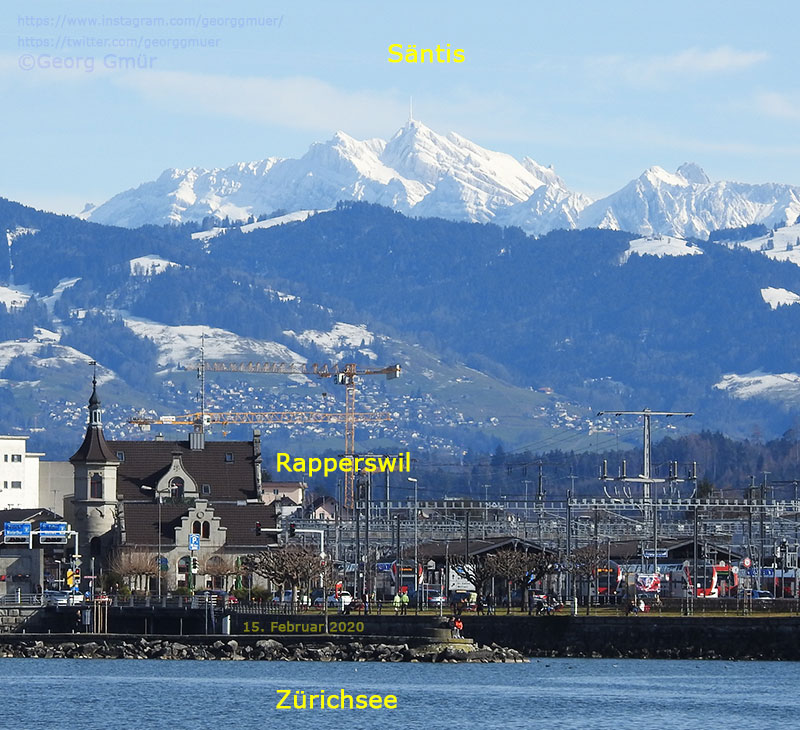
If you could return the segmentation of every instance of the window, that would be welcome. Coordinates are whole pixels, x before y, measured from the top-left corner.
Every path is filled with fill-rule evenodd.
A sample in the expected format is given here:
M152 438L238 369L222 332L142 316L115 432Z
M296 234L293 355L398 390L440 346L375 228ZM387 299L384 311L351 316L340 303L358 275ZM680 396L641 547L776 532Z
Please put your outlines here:
M182 498L184 493L184 480L180 477L175 477L170 480L169 484L171 496L174 498Z
M234 454L231 452L226 452L225 455L225 462L230 463L234 462Z
M6 454L4 456L4 461L7 462L9 461L9 456L10 455Z
M22 482L20 481L12 481L11 484L11 488L20 489L22 488Z
M117 451L116 453L117 459L118 461L123 462L125 461L125 453L122 451Z
M210 525L209 521L204 521L202 524L202 528L201 537L205 539L210 539Z
M102 475L96 473L91 475L90 484L90 497L94 499L103 499L103 480Z
M177 566L177 570L179 575L185 575L189 574L190 560L189 556L184 556L179 559Z
M202 494L205 495L210 495L211 493L211 485L209 484L203 484L202 487Z
M23 457L19 454L12 454L11 457L11 461L14 462L21 462Z
M201 532L201 524L199 520L197 520L193 522L192 529L192 533L195 534L200 534Z

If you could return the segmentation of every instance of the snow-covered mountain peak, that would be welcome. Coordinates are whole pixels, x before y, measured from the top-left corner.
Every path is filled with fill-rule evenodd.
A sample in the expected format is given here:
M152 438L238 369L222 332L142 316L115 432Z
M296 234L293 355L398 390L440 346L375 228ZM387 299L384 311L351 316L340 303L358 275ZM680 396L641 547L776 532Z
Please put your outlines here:
M312 144L300 159L267 158L258 162L238 163L224 169L209 170L199 167L166 170L155 180L118 195L83 215L97 222L134 227L148 223L176 223L213 216L240 220L279 210L319 210L333 208L340 200L359 200L381 204L408 214L484 222L492 220L503 210L526 201L542 185L557 187L559 199L571 194L552 169L543 167L528 157L522 162L507 154L486 149L453 132L442 135L417 120L409 119L388 142L380 139L359 140L340 130L327 141Z
M570 190L551 166L546 167L527 156L519 160L508 154L489 150L456 133L440 134L416 119L410 119L387 141L376 139L359 140L339 130L328 141L314 143L300 159L270 158L213 170L197 167L166 170L155 180L119 194L97 207L83 212L82 217L96 222L130 227L201 220L210 216L237 221L280 211L326 210L347 199L376 203L410 215L518 226L535 236L557 228L615 228L646 235L662 234L680 237L707 237L712 230L761 223L772 227L795 222L800 216L800 187L768 183L759 185L711 181L699 165L687 161L673 173L654 165L613 194L596 201Z
M697 164L693 162L687 162L680 165L675 173L679 175L689 182L695 184L709 184L711 181L702 168Z
M664 184L677 187L687 187L690 183L686 178L679 174L675 173L671 173L661 167L656 165L649 168L637 179L641 182L646 183L657 187Z

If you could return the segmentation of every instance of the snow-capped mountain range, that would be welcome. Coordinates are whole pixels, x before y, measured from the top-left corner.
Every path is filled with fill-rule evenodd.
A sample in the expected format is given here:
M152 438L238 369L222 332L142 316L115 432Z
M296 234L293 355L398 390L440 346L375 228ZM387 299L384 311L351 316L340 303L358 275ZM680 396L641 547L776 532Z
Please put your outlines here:
M705 238L712 230L761 223L771 226L794 223L800 215L800 187L776 183L750 184L710 180L699 166L688 162L672 174L656 165L612 195L594 201L580 193L571 191L551 167L545 167L527 156L520 161L507 154L488 150L453 132L442 136L416 120L410 120L388 141L377 139L359 141L339 131L327 142L313 144L301 159L267 158L256 162L236 164L224 169L166 169L158 179L118 194L98 207L87 206L81 216L94 222L128 227L200 221L208 216L243 221L276 211L326 210L340 201L357 200L381 204L408 215L517 226L536 236L551 230L595 227L626 230L646 235L659 234Z

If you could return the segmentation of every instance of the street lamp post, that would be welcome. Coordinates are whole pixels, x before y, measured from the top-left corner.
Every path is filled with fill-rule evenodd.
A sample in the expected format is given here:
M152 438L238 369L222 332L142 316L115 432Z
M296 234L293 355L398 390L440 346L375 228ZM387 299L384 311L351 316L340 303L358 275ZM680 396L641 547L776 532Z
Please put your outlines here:
M418 480L415 478L406 478L414 484L414 561L413 576L415 588L415 599L417 612L419 608L419 599L418 564Z
M161 493L157 492L158 508L158 543L157 566L157 595L160 603L161 599L161 586L162 556L162 502Z
M158 490L156 487L142 486L141 489L152 492L157 499L158 503L158 515L157 519L158 525L158 541L157 566L157 596L160 602L162 596L162 518L162 494L172 491L170 486Z

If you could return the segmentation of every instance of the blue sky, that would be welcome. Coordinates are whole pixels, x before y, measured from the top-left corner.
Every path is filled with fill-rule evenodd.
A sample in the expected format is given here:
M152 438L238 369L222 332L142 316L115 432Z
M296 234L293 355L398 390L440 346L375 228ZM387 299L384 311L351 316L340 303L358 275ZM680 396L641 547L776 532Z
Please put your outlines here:
M339 129L359 138L391 136L407 118L409 96L414 99L414 116L439 132L455 131L484 146L552 165L572 189L597 197L614 191L653 164L672 170L687 159L700 163L712 179L800 184L800 84L796 36L800 11L791 1L755 5L743 2L468 2L293 2L115 1L27 2L7 0L0 9L0 92L3 98L0 196L62 212L78 212L85 202L100 203L115 193L154 178L167 167L221 166L273 156L298 156ZM449 43L466 51L464 64L389 64L387 49L393 43L423 47ZM210 19L278 18L271 27L191 27L181 19ZM143 18L165 18L168 26L97 25L104 19L115 24ZM150 68L120 69L117 57L132 56ZM216 44L203 48L142 47L165 42L179 46L190 41ZM109 44L138 43L134 49Z

